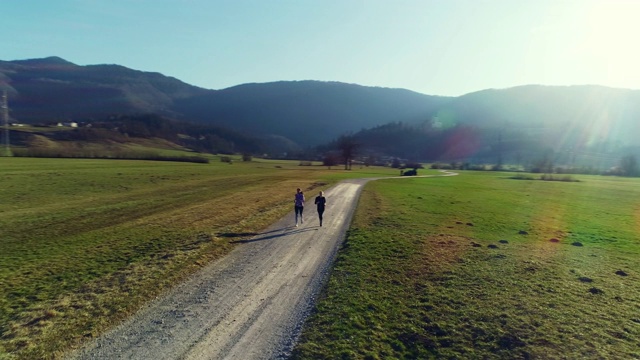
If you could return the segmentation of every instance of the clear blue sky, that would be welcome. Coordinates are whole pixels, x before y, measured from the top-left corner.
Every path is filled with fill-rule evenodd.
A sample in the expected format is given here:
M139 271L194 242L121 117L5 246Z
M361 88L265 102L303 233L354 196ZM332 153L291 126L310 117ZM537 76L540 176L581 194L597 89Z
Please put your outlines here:
M0 4L0 61L57 56L80 65L97 64L117 64L138 70L158 72L204 88L220 89L244 83L286 80L312 80L337 81L372 86L403 88L427 94L456 96L488 88L504 88L528 84L563 85L596 84L640 90L640 0L486 0L227 0L3 0Z

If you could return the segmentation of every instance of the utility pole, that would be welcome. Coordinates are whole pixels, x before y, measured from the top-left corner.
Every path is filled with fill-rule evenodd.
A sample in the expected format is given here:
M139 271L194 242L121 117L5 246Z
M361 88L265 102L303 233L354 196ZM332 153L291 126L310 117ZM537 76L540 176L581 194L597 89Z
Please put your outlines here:
M4 123L4 134L5 152L4 156L8 157L11 156L10 144L9 131L9 112L7 95L7 91L3 90L1 107L2 109L2 115Z

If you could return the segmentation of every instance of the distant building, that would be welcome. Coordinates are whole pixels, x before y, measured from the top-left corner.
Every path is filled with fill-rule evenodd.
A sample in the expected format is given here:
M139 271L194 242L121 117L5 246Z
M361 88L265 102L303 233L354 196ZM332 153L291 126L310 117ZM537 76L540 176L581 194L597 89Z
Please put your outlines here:
M78 123L76 122L58 122L57 125L59 127L69 127L76 128L78 127Z

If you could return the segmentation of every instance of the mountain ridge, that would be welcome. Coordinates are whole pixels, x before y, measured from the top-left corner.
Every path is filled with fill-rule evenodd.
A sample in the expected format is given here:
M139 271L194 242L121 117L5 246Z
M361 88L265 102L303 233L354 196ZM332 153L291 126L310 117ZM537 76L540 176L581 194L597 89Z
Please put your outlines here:
M572 140L571 146L579 147L597 141L620 142L630 146L640 144L635 135L640 133L640 90L621 89L598 85L576 85L558 86L530 84L501 89L483 89L456 97L429 95L401 88L375 87L331 81L304 80L241 84L218 90L197 87L157 72L146 72L112 64L78 65L56 56L39 59L0 61L0 85L9 91L11 116L18 121L30 123L55 120L95 121L112 115L154 113L176 119L232 128L239 131L263 135L282 136L303 146L313 146L331 141L339 136L390 123L404 123L424 127L435 126L450 127L464 125L510 132L543 133L557 141Z

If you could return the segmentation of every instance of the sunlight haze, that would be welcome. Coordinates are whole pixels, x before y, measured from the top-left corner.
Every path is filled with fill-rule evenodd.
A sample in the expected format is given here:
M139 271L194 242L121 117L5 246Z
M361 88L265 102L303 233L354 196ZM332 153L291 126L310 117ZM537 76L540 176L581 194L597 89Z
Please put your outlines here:
M640 50L635 43L640 30L640 1L438 1L424 0L408 1L356 0L294 1L124 0L99 1L87 0L23 0L3 2L0 8L3 20L1 61L58 56L79 65L116 64L138 70L156 72L208 89L221 89L245 83L287 80L311 80L336 81L371 86L404 88L426 94L456 96L489 88L504 88L527 84L560 85L596 84L613 87L640 89Z

